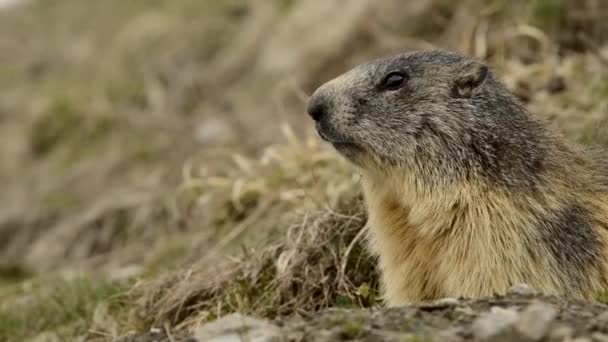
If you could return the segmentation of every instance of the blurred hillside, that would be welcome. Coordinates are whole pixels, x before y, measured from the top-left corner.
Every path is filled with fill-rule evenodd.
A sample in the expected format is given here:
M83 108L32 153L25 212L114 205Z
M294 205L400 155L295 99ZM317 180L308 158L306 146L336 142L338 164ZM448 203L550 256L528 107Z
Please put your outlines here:
M312 227L303 217L314 216L319 228L335 224L351 229L360 229L363 218L344 224L340 215L328 215L358 197L357 179L348 166L316 141L303 108L308 95L320 84L364 60L395 52L438 48L451 49L486 60L505 83L535 112L572 138L585 143L607 143L608 137L602 129L608 110L608 2L601 0L469 0L465 1L429 0L404 1L392 0L202 0L103 0L31 0L0 11L0 144L0 253L0 339L32 337L46 330L97 338L147 328L162 321L181 328L195 320L196 310L182 310L184 306L210 309L219 302L217 290L208 298L202 274L198 285L179 283L184 272L205 268L228 255L240 255L240 247L261 249L272 242L281 245L274 253L256 256L266 261L282 254L285 232ZM109 297L127 291L136 281L147 290L110 308L105 321L117 322L112 328L96 326L107 335L90 333L92 316ZM283 310L264 308L267 316L293 314L297 302L305 311L335 305L335 297L328 295L323 301L307 303L273 298ZM374 280L350 273L345 283L330 290L350 294L364 282L374 287ZM127 313L134 305L128 300L139 301L143 308L137 323ZM347 247L357 233L349 230L345 241L340 240L348 259L353 249ZM52 299L66 309L45 306L49 291L66 297ZM238 302L224 311L253 310L253 303ZM45 312L49 315L33 323L23 318L32 312ZM310 246L316 245L323 233L308 239ZM359 215L347 206L348 217ZM358 298L357 305L373 305ZM15 315L16 304L24 307Z

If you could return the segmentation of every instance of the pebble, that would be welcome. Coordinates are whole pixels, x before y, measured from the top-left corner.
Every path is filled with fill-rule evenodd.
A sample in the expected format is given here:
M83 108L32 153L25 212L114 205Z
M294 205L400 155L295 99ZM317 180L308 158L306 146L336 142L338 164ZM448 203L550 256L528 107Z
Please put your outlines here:
M455 306L456 306L461 302L456 298L452 298L448 297L429 302L423 303L418 306L422 309L431 310L439 310Z
M591 335L592 342L608 342L608 335L602 333L596 332Z
M520 315L515 326L516 331L520 334L522 338L528 339L534 341L538 341L545 337L549 331L551 325L557 316L558 310L552 305L540 302L531 303Z
M472 327L474 336L480 340L487 340L498 335L503 333L516 322L518 318L518 314L516 310L511 308L505 309L498 307L492 307L490 312L482 314L481 316L474 321Z
M47 332L48 333L43 333L37 336L33 339L30 341L35 342L60 342L61 340L55 333Z
M569 341L572 337L574 335L574 331L571 327L563 325L557 327L550 332L548 336L549 341L556 342Z
M528 285L523 283L519 284L517 284L511 287L508 291L509 294L527 296L532 295L536 293L537 292Z
M608 311L605 311L597 316L594 321L599 325L602 326L608 326Z
M454 309L454 311L462 314L468 316L473 316L475 315L475 311L470 307L467 306L463 307L458 307Z
M464 338L460 336L463 335L465 329L461 327L453 327L438 332L436 338L437 336L437 340L441 341L450 342L460 342L464 341Z
M473 322L473 334L478 340L505 341L539 341L546 337L550 331L552 323L555 321L558 311L555 307L549 304L541 302L535 302L527 306L520 314L515 308L508 308L492 307L489 313L483 314ZM563 337L567 337L565 331Z
M281 342L285 340L280 328L266 321L238 314L232 314L219 319L213 322L204 325L195 331L194 338L200 342Z

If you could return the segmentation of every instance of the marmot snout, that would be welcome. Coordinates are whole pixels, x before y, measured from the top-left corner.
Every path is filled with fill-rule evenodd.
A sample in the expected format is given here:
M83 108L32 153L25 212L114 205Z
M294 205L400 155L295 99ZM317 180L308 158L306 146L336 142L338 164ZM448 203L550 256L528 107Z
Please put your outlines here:
M596 291L607 288L608 173L603 155L586 150L565 141L528 112L481 62L454 53L437 51L404 54L376 60L359 66L320 87L311 97L308 108L320 136L358 167L363 176L363 184L369 215L369 246L379 257L386 300L392 305L447 296L476 297L506 292L509 287L518 283L526 283L545 293L589 299Z

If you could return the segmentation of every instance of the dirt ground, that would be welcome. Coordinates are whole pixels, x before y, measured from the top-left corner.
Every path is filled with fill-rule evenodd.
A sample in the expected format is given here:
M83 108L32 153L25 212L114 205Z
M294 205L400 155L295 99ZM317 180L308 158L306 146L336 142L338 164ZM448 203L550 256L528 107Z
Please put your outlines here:
M263 322L263 328L269 341L456 341L604 341L608 338L608 306L604 304L565 300L531 294L512 293L506 296L500 296L475 300L444 299L422 305L393 308L353 309L331 309L318 313L285 321ZM160 331L134 336L126 336L118 341L125 342L176 341L205 341L200 338L200 333L168 336ZM248 335L255 335L255 325L242 323L241 337L246 342ZM500 312L515 312L517 321L509 325L501 325L505 318L501 316ZM276 329L277 334L270 334L271 329Z
M123 337L142 341L157 333L170 341L193 336L201 327L235 313L267 320L297 340L329 339L378 340L377 329L390 331L385 340L418 341L447 327L460 328L453 338L471 338L471 323L491 305L521 307L532 299L515 297L467 301L442 309L382 309L375 263L360 240L366 219L359 188L359 175L316 137L304 110L307 98L318 85L366 59L396 52L445 48L483 59L530 110L574 141L605 146L608 103L608 2L599 0L468 0L464 1L430 0L403 1L393 0L205 0L108 0L94 2L75 0L27 0L0 9L0 60L0 180L4 190L0 193L0 341L110 341ZM567 303L555 298L545 300L561 308L555 322L567 322L578 336L605 332L589 325L605 308L599 303ZM365 321L361 326L337 319L336 312L346 312L345 320ZM400 325L400 318L413 316L414 325ZM472 310L473 314L454 314L455 307ZM598 293L597 302L606 302L606 294Z

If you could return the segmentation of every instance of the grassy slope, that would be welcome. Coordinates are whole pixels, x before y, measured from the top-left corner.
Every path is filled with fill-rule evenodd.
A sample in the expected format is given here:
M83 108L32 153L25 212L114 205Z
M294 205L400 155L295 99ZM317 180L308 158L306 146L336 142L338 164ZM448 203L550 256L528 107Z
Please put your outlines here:
M357 176L327 148L316 144L304 130L280 132L282 120L299 125L305 94L319 83L360 60L391 51L432 45L452 48L488 59L514 92L529 100L529 107L571 137L586 142L607 142L595 133L608 107L608 85L605 73L606 53L599 50L606 41L606 8L594 8L591 0L572 11L565 1L538 0L506 6L500 1L469 1L455 8L450 1L428 1L436 6L395 10L390 0L380 1L372 10L341 10L343 22L324 22L320 2L179 1L105 1L101 4L72 0L34 1L30 6L0 14L0 48L13 53L0 56L0 128L7 143L0 148L0 181L9 185L0 200L0 340L18 340L48 331L67 336L104 339L131 330L162 326L185 328L227 312L238 311L273 317L313 311L330 306L362 306L376 304L376 283L373 265L361 248L358 232L364 220L358 200ZM228 255L238 256L223 269L227 273L209 278L209 267ZM562 80L567 88L556 93L547 85Z

